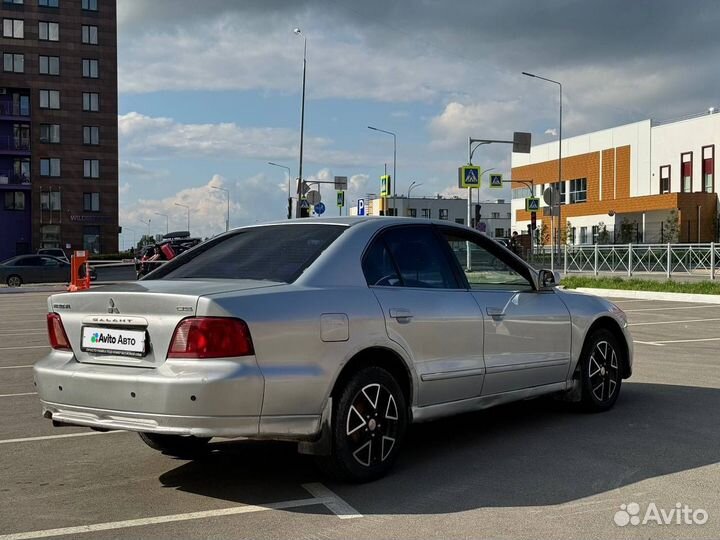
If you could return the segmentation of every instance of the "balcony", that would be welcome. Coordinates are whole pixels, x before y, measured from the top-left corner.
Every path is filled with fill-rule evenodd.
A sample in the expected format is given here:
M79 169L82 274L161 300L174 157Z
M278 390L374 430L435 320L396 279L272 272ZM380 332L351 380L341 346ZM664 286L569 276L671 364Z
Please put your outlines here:
M30 116L30 109L29 104L24 104L9 102L0 102L0 117L5 117L18 118L16 117L29 118Z
M14 170L9 170L1 171L0 169L0 189L4 186L10 185L15 186L25 186L29 187L31 183L29 174L16 173Z
M30 155L30 140L26 138L11 136L0 136L0 154L9 155Z

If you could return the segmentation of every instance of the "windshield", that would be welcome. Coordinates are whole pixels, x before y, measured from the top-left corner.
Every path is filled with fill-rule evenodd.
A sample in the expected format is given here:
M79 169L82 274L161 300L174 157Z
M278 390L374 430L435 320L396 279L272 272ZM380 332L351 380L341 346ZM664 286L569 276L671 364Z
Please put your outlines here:
M319 225L283 225L253 228L225 235L201 245L150 274L147 279L243 279L264 280L291 283L347 228L343 226L318 224Z

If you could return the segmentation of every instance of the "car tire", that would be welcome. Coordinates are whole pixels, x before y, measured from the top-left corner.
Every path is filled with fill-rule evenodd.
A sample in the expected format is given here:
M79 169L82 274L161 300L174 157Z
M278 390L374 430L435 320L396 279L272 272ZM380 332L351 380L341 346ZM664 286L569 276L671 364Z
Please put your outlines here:
M210 440L210 438L149 433L139 433L141 440L150 447L161 452L166 455L181 458L186 458L190 459L201 456L206 453L208 449L207 444Z
M401 448L407 427L408 415L405 397L397 381L387 370L373 366L361 369L352 375L341 390L334 405L331 426L332 451L330 455L318 457L320 467L328 474L339 480L361 483L381 478L390 470Z
M622 381L622 372L624 359L617 339L613 333L605 329L601 329L592 333L587 339L581 357L581 385L582 391L580 404L585 412L603 412L612 408L617 400L621 389Z
M23 281L21 277L17 275L9 275L6 281L8 287L19 287L22 285Z

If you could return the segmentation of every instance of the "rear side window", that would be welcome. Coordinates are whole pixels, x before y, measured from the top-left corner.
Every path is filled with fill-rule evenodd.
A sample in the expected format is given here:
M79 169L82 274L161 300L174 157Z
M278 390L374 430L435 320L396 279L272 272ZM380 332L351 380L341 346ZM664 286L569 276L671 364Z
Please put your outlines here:
M343 226L298 224L261 227L243 230L202 244L150 274L147 279L249 279L291 283L347 228Z
M364 262L364 271L369 285L384 286L398 286L422 288L436 288L455 289L459 287L444 247L430 227L401 227L389 230L376 240L366 254Z

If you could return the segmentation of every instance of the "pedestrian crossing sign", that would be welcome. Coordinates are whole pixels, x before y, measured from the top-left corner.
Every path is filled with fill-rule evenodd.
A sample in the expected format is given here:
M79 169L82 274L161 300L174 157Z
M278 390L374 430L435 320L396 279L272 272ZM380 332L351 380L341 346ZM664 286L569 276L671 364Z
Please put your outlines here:
M527 197L525 200L525 210L531 212L535 212L539 211L540 207L540 199L536 197Z
M481 170L479 166L468 165L459 168L459 187L464 188L480 188L480 182Z
M501 174L491 174L489 175L490 183L490 188L502 189L503 185L503 175Z

